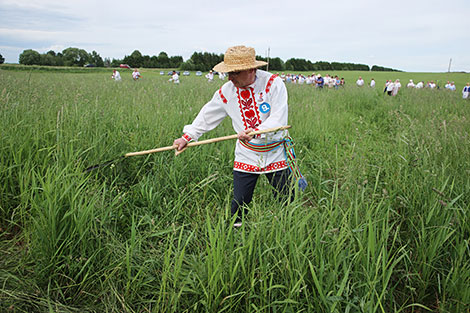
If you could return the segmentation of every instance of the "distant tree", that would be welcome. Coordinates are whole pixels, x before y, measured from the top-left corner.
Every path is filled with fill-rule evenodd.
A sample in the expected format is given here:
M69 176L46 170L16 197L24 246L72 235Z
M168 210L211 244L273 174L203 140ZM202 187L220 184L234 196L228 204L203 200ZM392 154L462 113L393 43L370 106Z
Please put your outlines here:
M104 62L100 55L95 51L94 50L90 53L89 54L88 63L92 64L98 67L102 67L104 66Z
M370 67L368 65L362 64L356 64L356 69L354 70L361 71L370 71Z
M114 57L111 62L111 67L119 67L119 65L123 63L123 60L118 59L114 59Z
M313 67L312 70L320 71L331 70L332 70L331 64L329 62L323 61L320 61L313 63Z
M104 62L100 55L95 51L93 50L91 54L89 54L89 58L88 62L95 65L95 66L100 67L104 67Z
M105 58L104 61L104 67L109 67L111 66L111 62L110 58Z
M5 59L0 53L0 64L3 64L5 60Z
M60 52L59 51L56 55L55 59L56 65L57 66L64 66L64 61L63 54Z
M314 67L311 61L303 59L293 58L286 60L286 69L289 68L290 70L299 71L310 71L314 69Z
M71 48L67 48L62 51L64 61L64 65L69 66L82 66L89 62L90 58L89 54L84 50L79 48L69 47Z
M26 49L28 50L24 50L19 56L19 63L25 65L39 65L41 61L41 55L37 51L30 49Z
M203 52L205 53L198 52L194 52L190 58L191 62L190 64L183 65L186 67L190 65L193 65L194 69L192 70L196 70L207 71L211 69L217 64L223 61L223 56L222 54L218 54Z
M51 54L47 53L40 55L40 65L43 65L52 66L56 65L56 57Z
M182 56L171 56L169 59L169 63L171 68L179 68L183 62L183 60Z
M346 70L344 69L348 66L345 63L333 62L330 63L331 69L332 70Z
M160 52L157 58L157 67L162 68L169 68L170 66L170 60L167 54L168 53L161 51L163 52Z
M381 66L373 65L371 69L371 71L389 71L398 72L401 71L396 69L383 67Z
M192 60L191 59L187 60L188 61L182 63L179 68L182 70L186 70L191 71L195 70L195 66Z
M142 58L142 62L141 67L147 68L151 68L152 67L151 60L149 55L143 55Z
M278 57L274 57L276 58L270 58L269 63L269 70L272 71L282 71L285 69L285 65L283 61Z
M127 64L130 66L135 68L142 67L143 63L143 57L139 50L134 50L129 56L125 56L123 60L123 63Z
M151 65L150 67L154 68L158 68L158 57L154 55L150 57L150 65Z

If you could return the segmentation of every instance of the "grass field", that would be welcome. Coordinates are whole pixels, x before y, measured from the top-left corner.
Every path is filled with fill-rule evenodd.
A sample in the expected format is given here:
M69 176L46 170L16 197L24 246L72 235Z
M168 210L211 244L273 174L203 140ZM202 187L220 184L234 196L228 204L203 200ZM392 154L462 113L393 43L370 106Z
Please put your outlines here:
M461 99L461 91L470 75L454 73L387 73L353 72L332 73L346 78L347 87L337 90L318 90L306 85L288 85L291 132L302 172L310 183L305 192L285 208L274 201L266 179L259 180L247 222L240 230L229 226L234 141L190 148L176 158L172 152L129 158L86 174L83 169L130 152L170 145L222 83L217 78L211 84L201 77L181 77L181 85L170 84L158 71L142 70L143 80L133 82L130 70L121 71L122 82L111 81L111 71L60 72L35 70L7 70L0 68L0 308L1 312L441 312L469 312L470 304L470 144L470 102ZM382 94L384 80L398 78L406 85L407 79L422 80L456 81L457 91L402 89L395 98ZM231 122L227 120L201 139L233 134ZM354 83L360 74L367 83L374 77L378 88L355 88Z

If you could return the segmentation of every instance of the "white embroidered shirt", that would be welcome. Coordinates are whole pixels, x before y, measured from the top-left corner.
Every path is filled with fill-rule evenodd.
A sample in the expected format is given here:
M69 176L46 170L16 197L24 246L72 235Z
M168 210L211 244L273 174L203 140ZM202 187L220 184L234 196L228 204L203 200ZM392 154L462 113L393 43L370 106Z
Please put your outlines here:
M216 92L211 100L204 105L192 124L185 126L183 130L186 141L196 140L205 133L215 128L228 115L232 120L232 126L237 134L249 128L260 130L287 125L288 119L288 97L286 88L283 81L277 76L265 71L257 70L255 82L246 88L237 88L230 80L226 83ZM265 173L277 171L287 168L287 164L283 145L269 152L260 152L254 151L236 140L234 170L252 173ZM279 132L259 135L249 143L256 145L264 145L281 140L287 135L287 130Z

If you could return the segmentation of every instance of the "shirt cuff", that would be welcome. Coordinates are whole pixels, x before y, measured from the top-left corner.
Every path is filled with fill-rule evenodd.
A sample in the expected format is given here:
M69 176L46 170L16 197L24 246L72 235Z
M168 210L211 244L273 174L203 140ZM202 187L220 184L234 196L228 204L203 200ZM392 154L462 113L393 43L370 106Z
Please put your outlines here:
M190 135L186 133L187 134L185 134L181 137L186 140L188 142L192 141L193 140Z

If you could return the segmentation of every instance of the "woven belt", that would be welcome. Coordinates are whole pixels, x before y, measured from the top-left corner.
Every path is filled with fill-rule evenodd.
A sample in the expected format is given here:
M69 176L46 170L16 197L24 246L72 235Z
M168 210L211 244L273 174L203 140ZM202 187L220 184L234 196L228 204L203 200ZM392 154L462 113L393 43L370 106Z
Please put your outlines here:
M287 136L283 140L271 142L266 144L255 144L247 142L240 141L241 145L248 149L252 151L259 152L269 152L274 150L278 148L282 145L284 149L285 154L287 163L290 170L294 175L299 187L303 192L307 186L307 182L303 175L302 175L298 166L294 149L294 143L291 137Z

